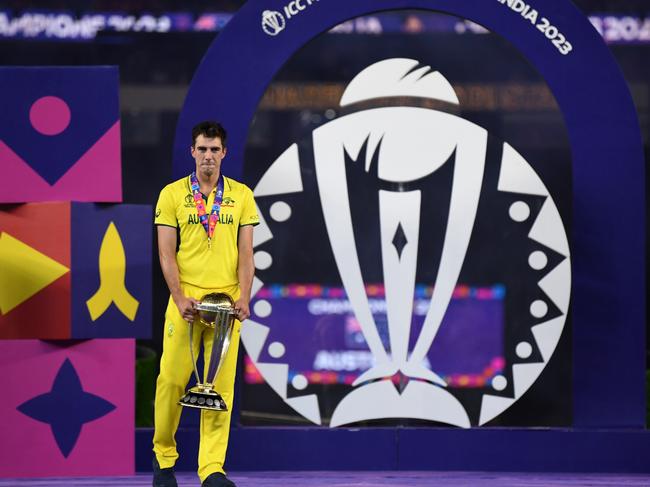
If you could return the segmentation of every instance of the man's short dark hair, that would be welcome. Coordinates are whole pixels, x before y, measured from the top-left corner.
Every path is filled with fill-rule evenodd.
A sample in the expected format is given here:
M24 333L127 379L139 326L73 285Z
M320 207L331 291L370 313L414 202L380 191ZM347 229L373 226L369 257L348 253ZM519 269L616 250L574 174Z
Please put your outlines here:
M203 121L192 128L192 146L193 148L199 135L202 135L206 138L210 139L219 137L224 148L226 147L227 132L220 123L213 121Z

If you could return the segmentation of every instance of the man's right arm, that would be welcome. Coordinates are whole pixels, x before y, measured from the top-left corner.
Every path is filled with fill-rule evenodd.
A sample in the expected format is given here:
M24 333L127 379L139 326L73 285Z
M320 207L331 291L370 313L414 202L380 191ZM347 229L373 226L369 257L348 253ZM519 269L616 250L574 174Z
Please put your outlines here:
M164 225L157 225L158 246L160 263L164 277L173 299L182 317L187 321L193 321L195 312L194 306L198 301L183 294L180 284L178 265L176 260L177 228Z

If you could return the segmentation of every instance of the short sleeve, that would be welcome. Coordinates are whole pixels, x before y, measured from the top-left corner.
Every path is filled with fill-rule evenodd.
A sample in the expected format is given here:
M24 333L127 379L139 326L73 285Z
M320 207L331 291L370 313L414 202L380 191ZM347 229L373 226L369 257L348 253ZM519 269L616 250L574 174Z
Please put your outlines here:
M172 193L169 187L165 187L161 192L156 206L154 224L159 225L164 225L174 227L178 227L178 225L173 197Z
M240 219L239 226L254 225L259 224L259 216L257 212L257 207L253 195L253 193L247 186L244 197L244 203Z

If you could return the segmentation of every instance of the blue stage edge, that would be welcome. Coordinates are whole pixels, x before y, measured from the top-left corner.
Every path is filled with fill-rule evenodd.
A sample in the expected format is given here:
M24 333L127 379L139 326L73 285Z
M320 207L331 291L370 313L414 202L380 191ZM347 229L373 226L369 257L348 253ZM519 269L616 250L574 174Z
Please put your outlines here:
M232 471L299 470L389 470L563 472L621 473L650 473L650 433L646 430L610 430L482 428L477 429L425 428L389 428L331 429L266 427L232 429L226 469ZM184 428L178 431L176 438L181 456L176 466L176 471L192 471L196 469L199 436L197 429ZM153 429L137 429L136 434L136 471L151 471Z

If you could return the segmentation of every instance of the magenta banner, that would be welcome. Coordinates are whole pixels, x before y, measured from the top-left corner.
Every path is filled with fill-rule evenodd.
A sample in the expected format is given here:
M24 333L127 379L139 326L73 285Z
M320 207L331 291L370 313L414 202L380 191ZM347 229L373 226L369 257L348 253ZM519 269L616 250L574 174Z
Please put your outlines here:
M35 340L0 341L0 386L4 392L0 407L0 450L2 454L0 465L0 477L70 476L99 475L130 475L134 473L134 339L116 340L106 339L77 342L47 342Z

